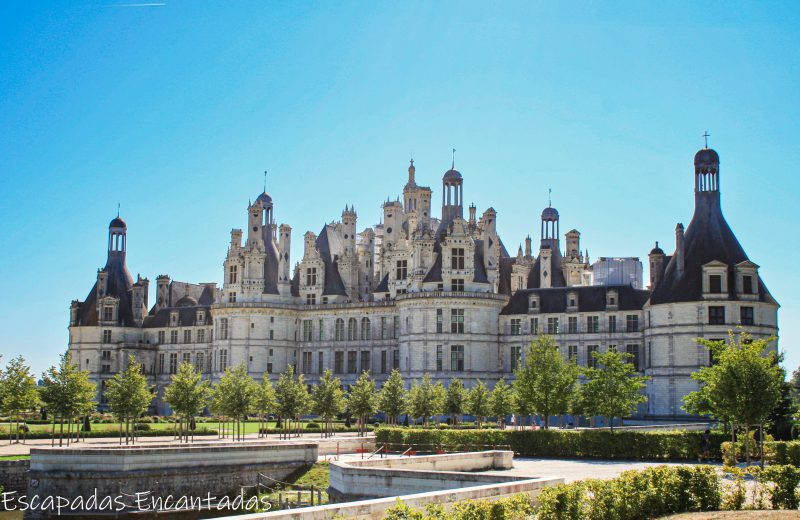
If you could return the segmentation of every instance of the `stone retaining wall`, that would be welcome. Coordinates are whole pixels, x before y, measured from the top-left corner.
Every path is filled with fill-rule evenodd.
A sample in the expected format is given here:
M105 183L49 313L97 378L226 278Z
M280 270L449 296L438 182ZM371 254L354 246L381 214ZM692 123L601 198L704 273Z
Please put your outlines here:
M19 493L23 493L27 490L28 476L30 465L30 460L7 460L5 461L0 461L0 484L5 492L15 491Z

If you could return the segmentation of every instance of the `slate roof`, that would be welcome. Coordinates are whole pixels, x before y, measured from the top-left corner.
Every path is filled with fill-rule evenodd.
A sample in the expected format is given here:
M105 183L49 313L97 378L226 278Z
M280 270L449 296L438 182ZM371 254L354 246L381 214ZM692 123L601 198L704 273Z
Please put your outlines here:
M553 248L551 256L551 287L564 287L567 285L561 267L561 263L562 259L559 248ZM528 289L541 288L541 255L536 258L528 277L527 284Z
M386 274L381 281L377 287L374 292L378 293L382 293L389 292L388 282L389 278L389 274Z
M109 252L105 270L108 274L107 290L104 296L111 296L119 299L118 317L117 324L121 326L135 326L131 305L133 280L127 268L125 261L125 253L115 252ZM97 297L97 283L96 281L86 298L80 305L77 325L86 326L98 326Z
M316 240L316 245L324 264L324 274L325 284L322 295L340 295L347 296L344 284L339 274L336 256L344 249L340 239L330 226L325 225Z
M170 326L170 316L173 311L178 311L178 326L187 326L208 325L212 325L210 306L197 306L187 307L164 307L146 317L143 322L143 328L158 328ZM201 322L197 322L197 311L201 309L205 310L205 320Z
M540 296L539 313L561 313L567 310L567 294L571 292L578 293L578 312L601 312L606 310L606 294L609 289L617 290L617 308L621 311L641 310L650 295L649 291L636 289L629 285L621 285L619 286L585 286L529 289L517 291L502 310L500 315L528 314L528 295L534 293Z

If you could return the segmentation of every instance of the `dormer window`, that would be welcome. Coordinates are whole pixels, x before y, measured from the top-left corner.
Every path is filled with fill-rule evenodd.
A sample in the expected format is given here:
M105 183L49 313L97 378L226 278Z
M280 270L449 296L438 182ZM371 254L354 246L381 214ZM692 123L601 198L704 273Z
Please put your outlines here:
M198 311L197 316L197 323L200 324L204 323L205 320L205 316L204 311Z
M529 297L529 313L536 313L540 312L540 296L537 294L530 294Z
M114 312L113 306L104 306L103 309L103 320L101 321L113 321L113 310Z
M722 276L717 274L709 276L709 290L708 292L716 294L722 293Z
M705 296L713 299L717 299L726 296L729 290L727 282L728 276L728 266L721 262L717 261L713 261L703 265L703 292Z
M750 299L754 300L758 298L758 276L757 272L758 266L750 261L743 261L735 266L736 276L736 291L740 299Z
M578 292L569 292L567 295L567 311L578 311Z
M170 314L170 325L173 326L177 326L178 324L178 312L173 310Z
M451 251L451 268L455 270L463 270L465 265L465 252L464 248L453 248Z
M748 275L742 275L742 294L753 294L753 280L752 276Z
M617 290L611 289L606 292L606 307L610 309L615 309L618 305L618 294Z

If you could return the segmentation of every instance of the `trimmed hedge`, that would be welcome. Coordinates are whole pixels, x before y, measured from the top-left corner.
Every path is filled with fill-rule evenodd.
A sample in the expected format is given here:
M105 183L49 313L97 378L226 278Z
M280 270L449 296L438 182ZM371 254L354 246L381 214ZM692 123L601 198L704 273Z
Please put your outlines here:
M392 428L383 427L376 430L376 442L380 444L413 445L420 451L431 451L438 448L447 451L474 451L499 446L508 446L520 456L541 457L614 459L623 460L672 460L676 461L697 460L701 452L702 431L648 432L624 430L613 431L596 429L588 430L451 430ZM727 436L721 433L711 433L710 456L715 459L721 459L721 445Z
M81 432L80 438L118 438L120 435L118 431L106 431L97 431ZM162 436L166 437L175 435L172 430L150 430L144 431L137 428L134 433L138 437L151 437ZM20 434L20 440L47 439L51 439L52 435L48 432L37 432L35 433L29 433L25 435ZM217 430L209 429L196 429L192 434L196 436L218 435ZM0 434L0 440L16 440L15 434L10 436L6 433ZM75 439L75 433L73 429L70 439ZM67 437L65 428L64 433L64 440ZM56 440L59 436L56 434Z
M800 441L764 441L764 456L766 461L772 464L785 465L800 466ZM732 466L736 464L733 451L734 443L725 441L722 445L722 452L723 460L726 465ZM743 460L745 457L745 446L743 441L739 441L735 444L737 460ZM749 443L750 458L754 459L758 458L759 445L752 439Z

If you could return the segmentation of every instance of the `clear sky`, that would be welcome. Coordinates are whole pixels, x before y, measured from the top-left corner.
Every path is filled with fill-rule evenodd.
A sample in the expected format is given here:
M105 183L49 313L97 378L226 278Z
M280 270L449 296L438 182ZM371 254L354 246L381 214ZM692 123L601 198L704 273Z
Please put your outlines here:
M418 183L430 185L438 202L441 178L456 147L456 166L464 176L465 201L498 210L498 231L512 255L528 233L538 240L539 216L551 187L563 231L577 227L591 256L646 256L656 239L671 254L676 222L689 223L693 208L692 158L708 129L711 145L721 154L722 210L780 304L781 346L790 370L800 365L800 286L793 263L800 257L797 210L800 119L800 2L775 2L489 2L281 2L141 0L3 1L0 13L0 269L3 275L0 352L7 358L22 352L39 373L66 348L70 300L85 298L105 260L107 227L119 204L128 228L128 265L134 277L167 274L180 281L220 282L231 227L245 228L247 202L261 192L265 169L278 221L293 226L294 261L299 260L303 234L339 217L345 204L355 204L359 229L379 222L381 201L401 193L410 154L415 158Z

